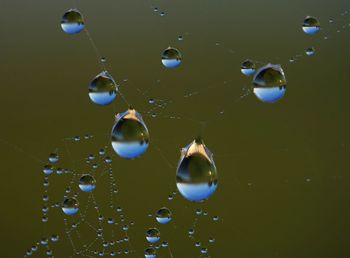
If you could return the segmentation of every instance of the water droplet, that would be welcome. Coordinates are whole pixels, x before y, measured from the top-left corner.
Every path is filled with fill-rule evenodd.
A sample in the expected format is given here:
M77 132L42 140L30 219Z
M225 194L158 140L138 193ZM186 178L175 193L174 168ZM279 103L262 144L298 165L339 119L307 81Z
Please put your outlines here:
M89 175L90 174L86 174L82 176L79 181L79 188L84 192L92 192L96 187L96 181L93 176Z
M148 247L150 248L145 249L145 258L155 258L156 256L156 250L152 247Z
M43 171L45 175L49 175L53 173L53 166L51 165L45 165L43 169Z
M115 152L121 157L128 159L133 159L138 157L145 153L148 147L149 143L149 133L147 128L143 120L141 115L134 109L131 108L125 112L117 114L115 124L112 130L112 146Z
M59 240L59 236L55 234L54 233L51 237L51 241L54 242L58 242Z
M172 214L170 210L168 208L164 207L160 209L159 209L156 214L156 220L161 224L165 224L169 223L172 219Z
M70 9L64 14L61 20L61 27L64 32L68 34L76 34L80 32L84 29L84 21L82 16L80 12L76 9Z
M90 84L89 89L89 96L90 98L95 104L100 105L107 105L113 102L117 95L118 87L112 76L106 71L103 71L94 78Z
M310 16L307 16L304 21L303 26L302 28L305 33L309 35L313 35L319 32L320 30L320 24L318 20L314 17Z
M160 231L158 229L154 228L151 228L147 230L146 234L146 238L148 242L153 243L158 242L160 238Z
M256 70L256 66L255 65L251 60L248 59L244 61L241 66L241 71L244 75L249 76L250 76L254 74Z
M183 36L179 35L178 38L179 41L182 41L183 40Z
M217 186L217 179L218 179L216 167L213 159L213 155L200 138L199 138L194 141L181 150L181 156L177 170L177 187L182 196L188 200L196 202L200 202L205 200L209 198L216 190Z
M309 47L311 48L307 48L305 51L305 52L307 56L311 56L315 55L315 48L313 47Z
M66 198L63 203L62 208L63 212L67 215L75 215L79 210L79 205L78 201L74 198Z
M154 104L155 102L155 100L151 98L152 99L149 99L148 103L150 104Z
M59 157L57 153L51 153L49 156L49 160L51 163L55 163L59 161Z
M258 99L264 102L270 103L274 103L280 99L285 95L287 82L282 68L280 65L267 64L258 70L255 75L253 80L254 90L253 90Z
M163 52L162 57L162 64L167 68L174 68L178 67L181 63L182 61L182 57L180 51L175 48L169 47Z

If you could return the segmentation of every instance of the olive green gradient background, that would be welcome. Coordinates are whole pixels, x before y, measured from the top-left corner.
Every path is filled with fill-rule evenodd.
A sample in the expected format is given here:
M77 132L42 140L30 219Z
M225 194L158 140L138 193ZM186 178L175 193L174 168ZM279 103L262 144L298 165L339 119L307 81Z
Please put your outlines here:
M192 209L205 208L211 215L219 215L224 220L216 224L205 219L198 227L200 241L204 243L211 235L218 241L211 247L206 244L212 257L269 258L273 257L294 258L346 258L350 256L349 112L349 94L350 26L343 30L340 25L350 23L350 16L341 17L340 13L350 7L349 0L319 1L254 0L248 1L212 0L184 1L89 0L79 2L78 7L84 15L87 27L102 54L108 58L108 69L117 81L128 80L120 89L140 113L149 110L148 97L172 100L164 114L179 116L184 119L152 118L144 114L144 119L150 130L151 146L145 155L135 161L126 161L114 156L115 176L118 180L120 204L136 224L128 233L136 252L129 257L142 257L146 243L144 237L145 229L155 224L146 215L165 205L170 206L166 196L175 189L175 167L180 154L179 150L200 134L214 155L219 174L219 187L213 197L203 204L188 203L178 195L171 206L177 228L161 227L162 240L168 240L175 258L199 257L199 251L187 237L187 231L193 221ZM27 249L44 236L41 214L43 187L42 164L35 159L46 160L49 153L62 144L62 138L89 133L96 135L89 148L96 150L109 143L109 135L116 111L124 111L127 107L119 97L113 106L101 107L91 104L87 92L88 83L100 70L95 54L85 34L67 35L60 30L60 18L66 10L72 7L74 1L0 0L1 134L0 138L1 162L1 258L22 257ZM263 104L252 94L240 100L243 88L250 85L250 79L240 74L240 63L246 58L282 64L288 81L286 96L276 104ZM50 220L48 234L58 232L62 240L52 247L55 257L70 257L71 247L62 232L62 215L54 209L49 215L59 213L58 219ZM160 63L161 52L170 45L178 48L183 53L183 64L176 70L166 70ZM318 17L324 30L316 36L306 36L301 29L302 21L307 14ZM65 186L64 181L53 178L51 183L57 191L55 195L60 196ZM74 146L74 154L83 158L86 153L85 144ZM303 50L313 45L317 51L315 57L306 57ZM103 203L103 189L108 194L108 184L98 184L98 193ZM288 64L289 57L300 53L304 55L297 62ZM152 4L167 14L164 18L153 12ZM163 249L158 257L170 257ZM189 98L183 97L190 92L199 92ZM328 18L335 18L332 28L328 23ZM177 35L183 35L184 41L177 41ZM150 88L148 96L140 94ZM43 251L33 257L44 257ZM198 121L207 121L203 127ZM322 40L326 34L330 40Z

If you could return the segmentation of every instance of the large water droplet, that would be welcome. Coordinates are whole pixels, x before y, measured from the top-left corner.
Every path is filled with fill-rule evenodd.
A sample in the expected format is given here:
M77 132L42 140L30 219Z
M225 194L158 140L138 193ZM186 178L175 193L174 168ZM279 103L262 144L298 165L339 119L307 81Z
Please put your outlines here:
M182 61L182 57L180 51L175 48L169 47L163 52L162 57L162 64L167 68L174 68L178 67L181 63Z
M313 35L319 32L320 30L320 24L318 20L314 17L310 16L307 16L304 21L303 24L302 28L305 33L309 35Z
M282 68L280 65L267 64L258 70L255 75L253 79L254 93L257 97L259 99L264 102L270 103L274 103L280 99L285 95L287 82Z
M177 187L182 196L188 200L196 202L200 202L205 200L209 198L215 191L217 187L217 181L218 179L216 167L214 162L212 153L210 151L205 145L201 139L197 139L191 143L181 150L181 156L177 170Z
M147 128L143 120L141 115L134 109L131 108L125 112L117 114L115 124L112 130L112 146L115 152L121 157L128 159L133 159L138 157L145 153L148 147L149 143L149 133Z
M107 105L113 102L117 95L118 87L112 76L106 71L103 71L94 78L90 84L89 89L89 96L92 101L96 104L101 105Z
M64 32L68 34L76 34L82 31L84 28L85 27L83 18L80 12L76 9L70 9L64 14L61 20L61 27Z

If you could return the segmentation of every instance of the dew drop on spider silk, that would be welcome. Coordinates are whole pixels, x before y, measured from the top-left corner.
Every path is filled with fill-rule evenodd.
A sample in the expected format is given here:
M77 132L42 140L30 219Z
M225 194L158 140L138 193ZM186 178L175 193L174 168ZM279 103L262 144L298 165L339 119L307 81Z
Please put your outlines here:
M167 208L165 207L163 207L157 211L156 214L156 220L161 224L165 224L169 223L172 219L172 215L171 211Z
M160 231L156 228L151 228L149 229L148 229L146 233L146 237L147 241L151 243L155 243L159 241L160 239Z
M319 32L320 30L320 24L317 18L311 16L307 16L304 20L302 28L305 33L309 35L313 35Z
M259 69L256 73L253 79L253 87L254 87L253 91L257 98L262 101L266 103L273 103L281 99L285 95L287 82L282 68L280 65L268 64Z
M307 48L305 51L305 52L307 56L311 56L315 55L315 48L313 47L309 47L311 48Z
M174 68L178 67L181 64L182 60L182 56L178 49L172 47L168 47L167 50L166 48L162 54L162 64L167 68Z
M156 250L152 247L148 247L150 248L145 249L145 258L155 258L156 256Z
M88 174L86 174L82 176L79 181L79 188L84 192L92 192L96 187L96 181L94 177Z
M79 209L79 202L74 198L66 198L63 203L62 205L62 209L65 214L68 215L74 215L78 213Z
M248 59L244 61L241 65L241 70L242 74L247 75L245 76L250 76L254 74L256 70L256 65L250 60Z
M103 106L108 105L114 101L114 100L117 96L118 91L118 87L115 81L111 75L106 71L103 71L95 77L92 81L89 86L89 96L92 102L96 103L95 104Z
M49 161L52 163L57 163L59 160L59 155L56 153L51 153L49 156Z
M127 159L133 159L138 157L145 153L149 145L149 133L140 113L138 113L134 108L129 108L126 112L117 114L115 123L112 130L112 146L115 152L121 157Z
M177 170L176 178L177 182L177 188L183 197L190 201L197 202L201 202L213 195L217 188L218 176L216 167L213 159L213 155L209 149L205 145L202 139L198 138L181 150L181 155Z
M83 17L81 13L76 9L70 9L64 14L61 20L61 27L64 32L68 34L75 34L79 33L83 30L85 26Z

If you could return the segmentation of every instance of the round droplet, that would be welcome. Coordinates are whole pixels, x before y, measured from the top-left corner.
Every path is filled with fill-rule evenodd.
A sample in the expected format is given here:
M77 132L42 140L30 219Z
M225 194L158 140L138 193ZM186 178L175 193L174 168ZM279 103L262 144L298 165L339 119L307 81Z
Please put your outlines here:
M213 159L213 155L200 138L198 138L181 150L181 156L177 170L176 178L177 180L177 188L184 198L190 201L199 202L206 200L216 191L218 177L216 167Z
M51 163L55 163L59 161L59 157L57 153L51 153L49 156L49 160Z
M305 52L307 56L311 56L315 55L315 48L313 47L309 47L311 48L307 48L305 51Z
M162 57L162 64L167 68L174 68L178 67L181 63L182 61L182 57L180 51L175 48L169 47L163 52Z
M158 229L154 228L149 228L151 229L148 229L146 233L146 237L147 241L151 243L155 243L155 242L159 241L160 237L160 231Z
M82 31L84 28L85 27L83 18L80 12L76 9L70 9L64 14L61 20L61 27L64 32L68 34L76 34Z
M307 16L304 21L302 28L305 33L309 35L313 35L319 32L320 30L320 24L318 20L314 17L310 16Z
M74 198L66 198L63 203L62 208L63 212L67 215L75 215L79 210L79 205L78 201Z
M84 192L92 192L96 187L96 181L93 176L89 175L90 174L86 174L82 176L79 181L79 188Z
M156 220L161 224L165 224L169 223L172 219L172 214L170 210L168 208L164 207L160 209L159 209L156 214Z
M92 81L89 86L89 96L92 101L93 102L98 105L103 105L101 106L107 105L113 102L116 97L117 97L118 87L112 76L106 71L103 71L95 77Z
M152 247L148 247L150 248L145 249L145 258L155 258L156 256L156 250Z
M130 109L123 113L116 114L116 121L113 127L112 132L112 146L115 152L121 157L127 159L133 159L138 157L145 153L148 147L149 143L149 133L147 128L143 120L141 115L134 109L130 108Z
M45 175L49 175L53 173L53 166L48 164L49 165L45 165L43 169L43 171Z
M258 70L255 75L253 79L254 90L253 91L257 98L262 101L268 103L273 103L281 99L285 95L287 82L282 68L280 65L267 64Z
M241 66L241 70L242 74L247 75L245 76L250 76L254 74L256 70L256 66L255 65L251 60L248 59L244 61Z

